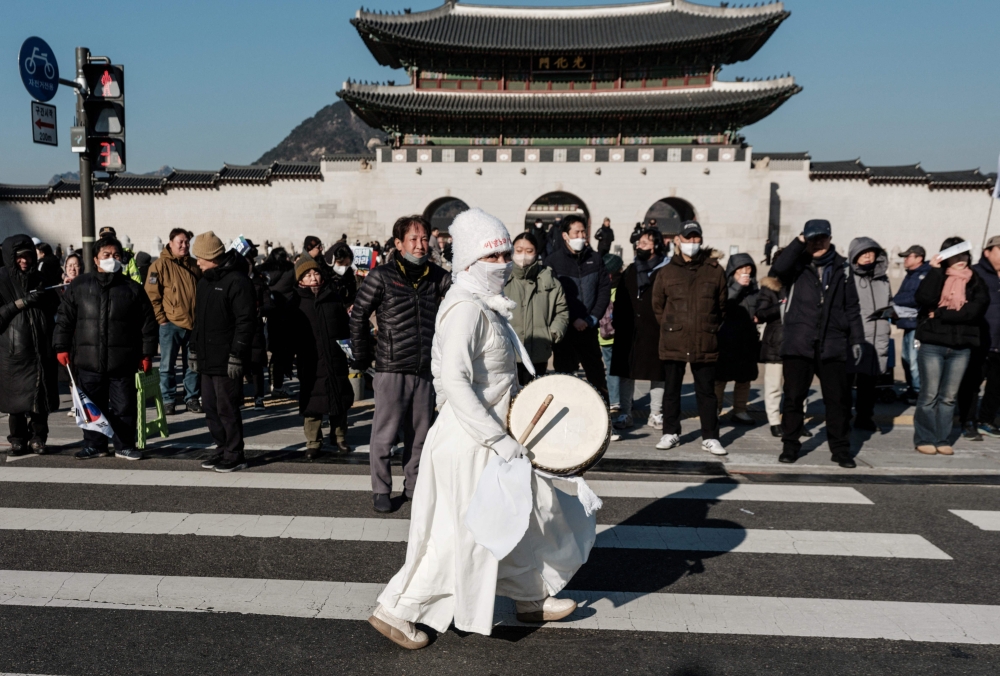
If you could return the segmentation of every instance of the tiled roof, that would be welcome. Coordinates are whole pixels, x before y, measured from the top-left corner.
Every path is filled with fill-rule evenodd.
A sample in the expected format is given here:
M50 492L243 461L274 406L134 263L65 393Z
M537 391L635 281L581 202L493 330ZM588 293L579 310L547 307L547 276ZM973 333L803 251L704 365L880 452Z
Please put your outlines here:
M757 161L766 158L776 161L785 161L808 160L812 158L808 152L780 152L776 153L764 152L752 152L752 161Z
M108 189L115 192L162 192L166 182L166 178L161 176L139 176L127 174L116 174L107 179Z
M225 164L223 168L219 173L219 178L220 182L229 183L268 183L271 171L270 167L257 165L242 166Z
M915 165L868 167L869 183L874 184L898 183L917 184L926 184L928 181L928 173L922 169L919 163Z
M271 179L322 179L321 167L320 163L291 162L287 163L276 162L271 165L270 174Z
M716 133L734 130L762 119L802 89L790 77L758 82L716 82L709 88L678 90L626 90L553 93L495 93L422 90L407 86L362 85L348 82L338 94L368 125L402 133L432 134L450 130L466 135L483 135L476 130L497 125L526 124L547 118L575 122L574 127L566 130L571 136L581 135L580 127L594 127L593 131L627 130L629 124L642 120L656 128L656 133Z
M52 186L52 197L78 197L80 194L80 183L76 180L61 179L59 182ZM107 179L95 179L93 182L95 196L101 197L107 195L108 191L108 186Z
M950 172L934 172L929 174L929 189L992 189L994 182L990 175L982 175L978 169Z
M810 165L810 178L814 180L821 179L865 179L868 177L867 168L861 162L859 158L854 160L823 162L812 161Z
M0 201L16 202L33 201L44 201L49 200L52 194L52 186L44 185L0 185Z
M165 186L169 188L205 188L214 187L219 179L219 172L215 171L185 170L181 170L175 169L166 179Z
M371 162L376 161L377 157L375 153L369 154L350 154L344 153L325 156L323 157L323 161L330 162L358 162L364 160Z
M540 8L477 6L450 0L438 8L417 13L387 14L359 10L352 22L379 63L397 68L427 52L472 52L482 54L521 55L629 53L640 51L666 51L703 46L718 52L719 63L732 63L750 58L789 15L781 2L746 8L711 7L680 0L672 0L596 7Z

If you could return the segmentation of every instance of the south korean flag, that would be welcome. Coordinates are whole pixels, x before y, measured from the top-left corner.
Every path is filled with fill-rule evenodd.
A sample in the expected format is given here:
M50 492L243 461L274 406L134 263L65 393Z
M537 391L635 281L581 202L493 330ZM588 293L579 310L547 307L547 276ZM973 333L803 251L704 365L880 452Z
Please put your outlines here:
M114 432L106 417L94 403L76 385L71 370L67 367L70 374L72 396L76 423L80 428L99 432L110 438L114 437Z

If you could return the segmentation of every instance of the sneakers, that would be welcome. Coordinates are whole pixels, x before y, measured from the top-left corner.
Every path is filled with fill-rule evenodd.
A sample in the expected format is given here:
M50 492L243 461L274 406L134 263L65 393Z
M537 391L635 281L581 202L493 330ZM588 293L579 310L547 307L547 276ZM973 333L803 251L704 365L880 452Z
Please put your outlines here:
M727 455L727 452L719 440L715 439L710 439L702 441L702 449L717 456L722 456Z
M983 441L983 437L975 423L970 421L963 424L962 427L962 437L967 440L972 441Z
M201 467L204 469L214 469L223 459L223 455L220 453L210 456L201 462Z
M222 460L215 465L214 469L216 472L225 473L239 471L247 468L247 462L243 457L235 460Z
M612 424L615 429L624 429L631 428L634 423L632 416L628 414L621 414L614 419Z
M783 429L781 425L770 425L770 431L771 435L776 438L781 438L783 434Z
M651 414L648 418L647 422L647 426L657 429L661 429L663 424L663 418L662 414Z
M673 434L664 434L654 448L661 450L670 450L680 445L680 440L679 435Z
M516 608L518 622L533 623L555 621L565 618L574 612L577 607L576 602L570 599L558 599L554 597L546 597L545 599L534 601L516 601Z
M991 423L980 423L978 427L978 431L983 435L995 438L1000 438L1000 429L995 425Z
M200 414L204 412L200 399L197 397L193 397L185 401L185 404L188 412L193 413Z
M374 511L381 513L386 513L390 512L392 508L389 494L377 494L373 494L373 501Z
M368 620L371 625L384 636L405 649L414 650L425 647L429 641L428 634L416 628L414 623L399 619L386 610L379 604Z
M99 449L91 447L86 447L75 453L74 457L82 460L109 456L110 454L107 449Z
M263 397L255 397L254 401L253 410L258 411L264 411L265 407Z
M135 448L131 448L127 449L123 449L115 451L115 457L121 459L132 461L137 461L143 458L142 452Z
M752 417L750 417L748 413L744 412L740 412L732 414L732 419L736 424L751 426L756 424Z
M176 404L172 400L168 402L164 402L164 414L170 416L176 415Z
M319 448L306 448L304 456L306 460L310 462L314 460L320 455L321 449Z

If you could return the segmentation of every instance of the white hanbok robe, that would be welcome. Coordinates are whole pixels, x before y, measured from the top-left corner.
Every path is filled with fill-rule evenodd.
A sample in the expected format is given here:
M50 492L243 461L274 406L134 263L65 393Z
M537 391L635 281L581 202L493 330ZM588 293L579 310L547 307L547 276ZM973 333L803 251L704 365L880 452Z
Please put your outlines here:
M506 418L511 398L517 387L515 351L502 319L479 298L460 286L452 286L438 313L432 353L432 369L440 413L425 442L412 505L406 561L379 597L379 603L391 614L408 621L421 623L443 633L453 621L456 629L489 635L494 622L494 601L497 594L521 601L538 600L560 592L588 557L596 538L596 516L587 516L576 496L556 488L551 480L532 474L533 507L525 536L508 556L498 561L490 551L476 543L464 520L481 475L494 451L490 448L506 439Z

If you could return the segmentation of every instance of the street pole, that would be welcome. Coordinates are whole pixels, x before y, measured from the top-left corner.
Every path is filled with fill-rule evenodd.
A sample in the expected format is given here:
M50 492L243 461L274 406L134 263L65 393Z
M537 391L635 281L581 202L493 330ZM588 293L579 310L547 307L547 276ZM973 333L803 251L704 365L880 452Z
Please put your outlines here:
M94 270L93 255L93 244L95 240L95 213L93 179L90 159L87 152L80 152L79 157L80 191L81 203L82 233L82 251L84 271L89 273ZM76 47L76 68L78 81L83 82L85 77L84 68L88 62L90 53L88 48L82 47ZM84 94L77 90L77 125L87 127L86 112L84 106Z

